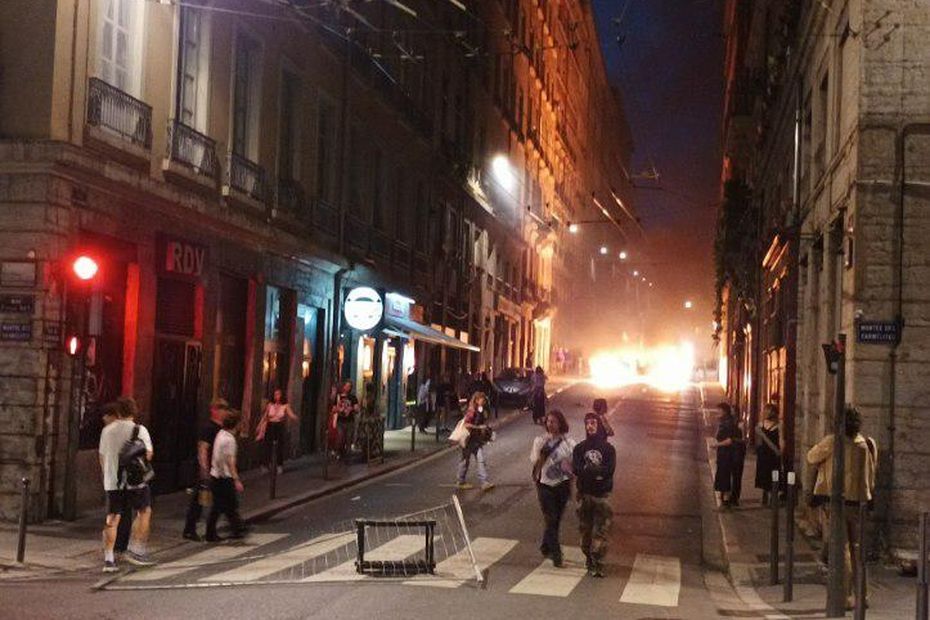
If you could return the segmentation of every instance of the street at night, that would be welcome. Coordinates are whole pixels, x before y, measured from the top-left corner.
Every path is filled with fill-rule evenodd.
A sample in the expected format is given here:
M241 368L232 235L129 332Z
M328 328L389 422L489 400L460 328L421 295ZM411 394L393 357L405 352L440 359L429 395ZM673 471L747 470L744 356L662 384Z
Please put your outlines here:
M930 299L925 288L930 264L930 7L925 0L0 0L0 618L631 618L930 618Z
M719 608L734 612L747 609L715 579L709 591L701 564L700 477L706 470L700 433L700 395L696 387L680 394L662 393L641 384L601 393L583 382L554 397L551 405L565 411L574 439L582 439L582 418L594 396L607 396L617 440L618 465L613 498L614 518L604 580L586 578L578 546L577 522L570 503L561 529L568 565L557 571L538 554L542 520L530 478L529 446L540 431L526 413L500 430L487 458L495 489L458 491L473 544L494 556L494 561L481 566L489 569L486 590L478 587L473 573L445 575L439 569L434 588L428 578L412 586L371 576L357 582L351 572L344 583L298 583L299 559L273 566L279 570L264 575L233 559L213 566L209 557L200 556L203 567L185 559L204 550L202 545L190 543L161 559L162 568L143 569L112 581L99 592L89 589L101 579L95 571L55 582L55 597L48 596L48 580L4 585L0 591L0 616L29 618L132 617L136 618L261 616L270 618L449 617L524 617L555 612L580 618L716 617ZM363 517L399 516L446 503L452 493L456 460L453 453L289 511L256 526L239 555L284 554L331 527L331 523ZM260 585L259 581L291 578L292 585ZM221 579L235 582L223 584L215 574L241 569ZM153 578L134 582L133 576L143 575L152 570ZM276 535L281 537L260 547L258 540ZM162 584L177 589L150 589ZM59 606L66 598L68 610Z

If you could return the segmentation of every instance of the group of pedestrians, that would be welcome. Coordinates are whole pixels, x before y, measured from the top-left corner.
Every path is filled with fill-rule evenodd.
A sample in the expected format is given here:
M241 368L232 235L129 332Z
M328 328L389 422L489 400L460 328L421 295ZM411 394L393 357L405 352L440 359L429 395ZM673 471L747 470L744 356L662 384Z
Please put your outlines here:
M852 560L858 551L859 508L863 503L870 508L873 498L878 458L878 450L875 440L861 433L861 415L855 407L847 405L844 410L844 467L843 488L841 494L844 505L844 583L847 608L852 608L854 601L853 586L858 568ZM755 487L761 490L763 505L783 500L786 476L777 397L763 407L761 421L754 430L756 458ZM738 416L730 404L723 402L718 405L720 416L716 438L717 467L713 486L721 496L721 503L725 508L739 505L742 472L747 440ZM806 460L812 473L813 486L806 493L808 504L819 516L822 535L821 562L827 563L830 526L829 504L832 489L833 453L836 442L834 434L827 434L806 453ZM777 484L773 481L775 471L779 473Z
M603 577L603 560L606 554L608 535L613 513L610 503L617 453L607 437L614 435L606 416L606 400L596 399L592 411L584 416L585 439L578 443L568 436L569 426L563 413L555 408L545 415L546 434L534 438L529 460L533 463L532 475L544 521L544 531L539 551L558 568L563 567L563 557L559 537L561 520L574 486L581 539L581 547L586 559L586 568L593 577Z

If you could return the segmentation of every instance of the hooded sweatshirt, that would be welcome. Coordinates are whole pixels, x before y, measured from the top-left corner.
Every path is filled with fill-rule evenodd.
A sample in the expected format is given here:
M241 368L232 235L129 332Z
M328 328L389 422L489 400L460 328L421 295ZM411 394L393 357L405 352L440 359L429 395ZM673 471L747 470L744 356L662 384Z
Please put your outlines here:
M616 462L616 453L614 448L607 440L606 432L598 420L598 431L593 435L588 435L585 440L576 445L573 451L573 470L575 474L579 491L586 495L602 497L611 492L613 487L613 478Z

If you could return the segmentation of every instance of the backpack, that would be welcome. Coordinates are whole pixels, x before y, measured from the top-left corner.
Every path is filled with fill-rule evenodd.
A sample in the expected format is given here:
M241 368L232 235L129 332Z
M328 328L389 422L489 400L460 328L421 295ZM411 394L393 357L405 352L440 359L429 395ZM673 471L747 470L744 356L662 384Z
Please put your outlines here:
M145 443L138 437L140 425L135 423L131 438L125 442L119 453L118 460L118 476L120 488L138 487L151 481L155 475L151 464L146 457L147 449Z

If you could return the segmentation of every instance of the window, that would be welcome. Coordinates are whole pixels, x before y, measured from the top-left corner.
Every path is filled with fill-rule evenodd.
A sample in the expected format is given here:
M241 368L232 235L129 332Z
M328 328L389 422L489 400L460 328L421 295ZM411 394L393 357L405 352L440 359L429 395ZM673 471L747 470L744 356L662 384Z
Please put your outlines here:
M416 211L416 225L415 242L418 248L422 251L427 250L428 238L428 224L429 220L428 213L428 200L426 184L422 181L417 182L416 197L416 203L415 207Z
M249 159L257 159L258 128L259 124L258 113L259 109L260 51L258 42L241 33L236 41L233 87L233 129L232 144L234 153Z
M362 213L362 170L364 165L363 158L364 154L362 150L358 127L354 123L349 130L349 145L348 186L347 190L349 210L356 214Z
M335 114L333 106L327 101L320 100L319 105L317 123L317 152L316 167L317 195L319 199L329 202L333 201L335 152L334 148L335 142Z
M406 175L405 171L402 167L398 166L396 170L395 193L394 205L395 209L396 235L401 242L409 243L410 239L410 235L407 198Z
M828 93L829 81L829 75L825 73L821 81L816 102L817 107L816 120L816 125L814 128L816 144L814 150L814 154L813 170L815 182L825 170L827 159L827 155L826 151L829 107Z
M289 71L283 71L282 76L280 94L279 144L278 175L283 180L299 180L299 134L300 82L298 77Z
M176 117L180 122L203 133L206 127L207 93L208 80L207 76L209 31L204 11L184 6L180 10L180 19L178 37L178 55Z
M143 14L139 7L145 6L133 0L103 0L101 15L97 71L102 80L117 88L137 97L141 88L140 73L140 59L142 47L142 20Z

